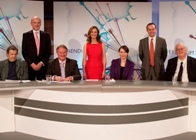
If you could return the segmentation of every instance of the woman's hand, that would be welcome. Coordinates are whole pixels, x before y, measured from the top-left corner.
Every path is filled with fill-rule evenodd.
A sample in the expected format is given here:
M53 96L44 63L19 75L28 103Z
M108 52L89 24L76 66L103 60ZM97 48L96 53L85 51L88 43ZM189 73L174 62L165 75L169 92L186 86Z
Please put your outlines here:
M86 73L83 73L83 80L86 80L87 76L86 78Z
M102 79L105 79L105 71L103 71L102 74Z

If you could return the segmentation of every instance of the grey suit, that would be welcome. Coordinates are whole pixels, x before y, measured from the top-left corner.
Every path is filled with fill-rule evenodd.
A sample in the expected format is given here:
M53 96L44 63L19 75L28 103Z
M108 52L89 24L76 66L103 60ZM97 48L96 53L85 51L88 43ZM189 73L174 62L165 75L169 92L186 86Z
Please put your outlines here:
M77 61L72 59L66 58L65 73L66 77L71 76L73 76L74 80L79 80L81 79L81 75L78 68ZM46 74L49 74L53 76L54 75L61 76L61 71L59 61L57 57L56 59L52 60L48 63L48 66Z
M154 73L153 73L156 77L156 79L161 80L163 80L164 72L164 63L166 59L167 55L167 45L165 39L160 37L156 37L155 55L155 66L153 67L150 66L149 44L148 37L145 38L140 40L139 49L139 55L140 59L142 62L142 69L141 67L142 73L142 79L145 80L151 80L149 79L151 72L152 67Z
M16 60L16 72L18 79L25 80L29 79L28 78L28 67L26 62L21 60ZM7 79L8 75L9 67L9 63L7 58L6 60L0 61L0 80L4 80Z

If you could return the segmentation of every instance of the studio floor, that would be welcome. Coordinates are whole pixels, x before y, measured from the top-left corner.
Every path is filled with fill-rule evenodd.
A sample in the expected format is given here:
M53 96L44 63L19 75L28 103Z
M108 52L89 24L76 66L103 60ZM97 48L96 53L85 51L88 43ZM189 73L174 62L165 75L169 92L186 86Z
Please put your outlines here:
M50 140L52 139L48 139L39 137L26 134L17 132L7 132L5 133L0 133L0 140ZM196 140L196 132L188 132L186 133L185 133L169 137L158 139L155 140Z

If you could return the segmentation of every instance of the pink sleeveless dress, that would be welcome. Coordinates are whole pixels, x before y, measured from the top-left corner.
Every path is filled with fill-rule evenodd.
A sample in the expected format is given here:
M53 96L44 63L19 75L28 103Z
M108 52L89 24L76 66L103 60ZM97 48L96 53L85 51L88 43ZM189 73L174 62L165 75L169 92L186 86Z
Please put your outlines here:
M102 58L102 43L95 44L91 44L87 43L86 46L86 51L88 58L87 57L86 68L86 73L87 79L97 79L101 80L102 78L103 67Z

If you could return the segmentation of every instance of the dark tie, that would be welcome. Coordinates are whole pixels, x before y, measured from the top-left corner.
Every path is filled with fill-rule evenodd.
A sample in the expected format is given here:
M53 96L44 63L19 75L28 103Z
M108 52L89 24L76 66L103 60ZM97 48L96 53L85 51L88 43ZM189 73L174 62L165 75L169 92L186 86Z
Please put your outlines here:
M182 67L183 63L184 62L181 62L180 69L178 73L178 76L177 81L182 81L183 66Z

